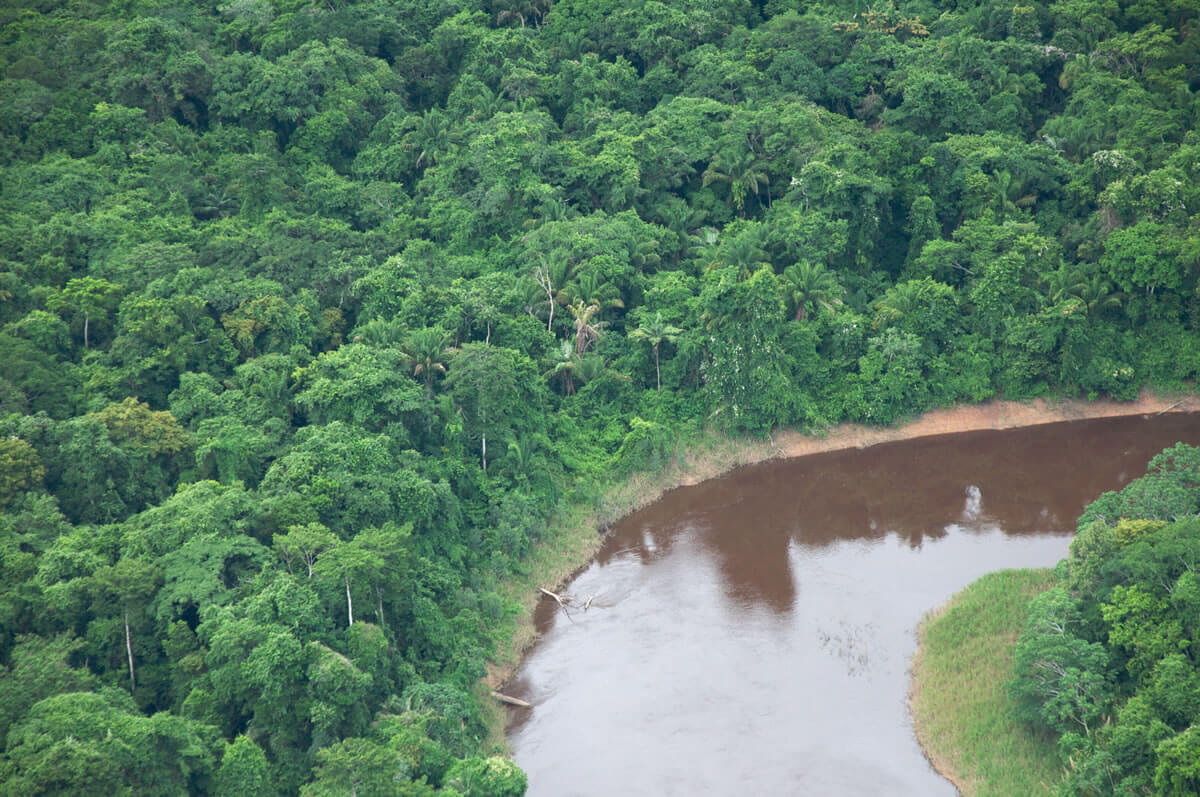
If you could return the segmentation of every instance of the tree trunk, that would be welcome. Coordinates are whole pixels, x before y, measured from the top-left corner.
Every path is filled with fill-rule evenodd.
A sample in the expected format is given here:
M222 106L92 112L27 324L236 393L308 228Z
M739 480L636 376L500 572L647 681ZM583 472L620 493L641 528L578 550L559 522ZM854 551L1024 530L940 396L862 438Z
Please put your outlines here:
M131 682L131 695L136 689L134 662L131 641L131 635L127 608L124 613L124 623L126 639L126 643Z
M481 458L483 471L486 476L487 473L487 442L486 433L481 432Z
M89 323L90 319L89 315L85 310L85 321L83 331L83 339L85 351L88 349L88 345Z
M353 621L352 598L348 578L346 576L345 581L348 609L348 625L353 626Z
M658 392L661 392L661 378L659 358L659 347L656 343L653 348L655 359L657 388Z

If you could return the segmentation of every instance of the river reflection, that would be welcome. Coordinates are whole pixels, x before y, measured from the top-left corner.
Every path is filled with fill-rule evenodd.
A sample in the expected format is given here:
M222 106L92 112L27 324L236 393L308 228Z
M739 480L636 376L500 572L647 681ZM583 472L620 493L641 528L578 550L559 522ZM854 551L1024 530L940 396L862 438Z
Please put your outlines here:
M1076 517L1089 500L1143 472L1148 458L1179 439L1200 443L1200 424L1193 415L1116 419L932 438L754 466L693 488L680 489L620 523L592 564L568 588L580 603L592 598L591 608L564 614L547 601L538 619L543 638L527 657L508 692L536 704L532 710L514 710L509 731L516 761L529 773L530 795L685 794L740 794L759 789L798 794L954 794L953 788L929 768L916 744L906 709L907 671L918 618L982 573L1005 567L1049 566L1065 555Z

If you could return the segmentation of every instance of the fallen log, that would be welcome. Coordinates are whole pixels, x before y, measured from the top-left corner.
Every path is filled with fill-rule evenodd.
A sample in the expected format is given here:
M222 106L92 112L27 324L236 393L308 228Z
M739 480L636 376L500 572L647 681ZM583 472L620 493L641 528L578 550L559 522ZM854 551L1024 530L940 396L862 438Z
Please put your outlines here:
M514 706L524 708L532 708L532 704L526 701L517 698L502 694L493 690L490 695L499 702Z
M566 602L570 600L569 596L561 596L543 587L538 587L541 593L553 599L561 608L566 609Z
M1155 416L1160 416L1175 409L1177 407L1181 405L1187 399L1180 399L1180 400L1171 405L1166 408L1159 411Z

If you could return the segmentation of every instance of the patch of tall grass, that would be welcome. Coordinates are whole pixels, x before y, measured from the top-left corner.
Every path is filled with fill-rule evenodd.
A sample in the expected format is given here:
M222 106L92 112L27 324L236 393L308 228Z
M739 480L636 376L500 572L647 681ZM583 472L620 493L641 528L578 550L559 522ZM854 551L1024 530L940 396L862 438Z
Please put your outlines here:
M963 795L1029 795L1050 793L1063 771L1052 744L1036 736L1011 718L1006 684L1012 676L1014 647L1025 625L1031 598L1055 584L1052 569L1000 571L983 576L925 618L918 631L919 647L912 665L911 708L918 739L934 767L955 783Z

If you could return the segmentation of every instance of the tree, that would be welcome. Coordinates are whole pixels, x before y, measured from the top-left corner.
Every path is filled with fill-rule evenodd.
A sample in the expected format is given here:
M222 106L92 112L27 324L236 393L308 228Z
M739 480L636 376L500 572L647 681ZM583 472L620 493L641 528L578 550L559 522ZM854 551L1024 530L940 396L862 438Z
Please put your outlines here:
M365 795L405 793L398 790L398 785L403 780L404 763L394 750L369 739L355 737L342 740L316 753L317 765L314 771L314 780L303 787L304 797L333 797L337 795Z
M593 344L599 340L600 334L605 322L599 321L596 317L600 309L599 305L595 303L585 305L582 299L578 299L568 307L574 320L575 334L575 348L576 354L582 357Z
M760 185L767 191L766 205L770 206L769 177L753 151L746 147L730 147L716 152L702 176L702 185L706 187L715 182L726 183L729 187L729 197L741 217L745 217L745 201L750 194L758 197Z
M813 264L803 260L785 269L781 280L788 306L795 308L794 320L800 321L806 318L810 307L831 312L842 303L841 295L843 291L835 275L820 264Z
M92 583L94 610L100 615L115 605L120 610L124 633L124 648L127 656L131 694L136 691L135 661L131 628L131 612L137 618L142 615L151 600L158 591L162 580L162 571L154 563L138 558L123 558L114 565L96 570L91 579Z
M486 758L471 758L458 761L450 768L445 777L445 784L461 793L465 797L520 797L525 794L527 783L526 775L511 761L499 755Z
M558 377L561 383L563 393L568 396L575 395L575 375L581 366L582 360L576 346L572 344L570 340L561 340L557 349L553 351L550 361L552 366L544 372L543 376L548 379Z
M338 584L344 587L347 615L347 626L354 626L353 602L351 582L378 571L383 565L383 561L377 553L351 543L341 543L325 550L317 560L313 570L314 576L325 581Z
M1156 750L1158 761L1154 774L1154 785L1159 793L1171 797L1182 797L1200 792L1200 726L1193 725L1181 733L1161 743Z
M75 667L71 663L86 646L84 641L65 633L50 638L32 635L17 636L15 645L11 650L11 659L9 667L0 667L0 735L7 739L9 730L13 723L21 719L32 706L41 700L60 693L97 691L100 687L99 679L88 670Z
M180 548L166 554L159 560L163 569L163 585L155 600L156 612L159 622L165 624L185 616L188 611L198 612L201 608L221 606L231 602L251 576L259 571L267 558L265 548L256 539L222 530L221 533L204 533L187 539Z
M1113 696L1107 653L1102 645L1082 639L1075 632L1080 623L1078 610L1064 589L1055 588L1038 596L1031 604L1028 624L1014 651L1016 674L1010 687L1018 704L1021 718L1028 722L1050 729L1059 734L1075 730L1089 735L1099 724Z
M286 534L275 534L271 542L277 554L284 562L289 572L293 572L293 565L298 564L304 565L307 578L312 579L314 565L321 554L337 546L339 540L327 528L317 522L303 525L292 525Z
M572 262L564 252L556 250L546 256L539 254L532 275L539 290L546 296L547 306L547 331L552 332L555 307L567 301L564 291L567 285L577 272L580 266L579 262Z
M68 793L149 793L202 794L214 767L215 736L207 725L163 712L149 717L141 716L127 696L107 689L101 693L71 692L40 700L10 732L6 761L0 765L6 788L11 794Z
M240 734L232 743L226 743L224 752L214 778L214 786L216 794L269 794L272 790L268 764L265 754L261 748L244 735Z
M52 294L47 300L48 308L55 311L64 310L72 311L75 318L82 317L82 338L85 350L89 347L89 329L92 321L104 321L115 307L122 287L106 280L88 276L70 279L60 293Z
M436 326L411 332L401 346L405 360L411 367L413 376L424 380L426 400L432 399L434 382L438 374L445 374L448 356L454 352L450 347L450 334Z
M480 440L480 458L483 470L487 471L487 438L502 440L513 432L536 428L542 413L540 395L534 389L537 372L528 358L514 351L482 343L468 343L463 346L452 361L447 383L452 397L470 437Z
M379 349L360 343L351 343L321 355L310 365L296 371L296 381L301 388L295 399L296 404L308 414L310 421L325 424L340 421L375 430L381 429L391 422L410 420L422 407L420 390L396 367L410 356L397 349ZM430 357L438 356L431 351L425 353ZM417 362L412 368L425 367Z
M18 437L0 438L0 507L4 507L15 501L23 491L34 489L41 485L45 476L45 469L33 446Z
M805 397L796 385L804 376L792 373L797 362L784 347L780 331L783 327L784 307L778 280L768 267L761 268L745 281L737 279L735 268L730 267L707 273L698 301L707 327L706 348L709 355L702 368L703 378L718 409L732 426L758 431L793 420Z
M660 393L662 388L659 354L660 346L662 342L674 343L682 332L680 328L665 323L662 316L661 312L657 312L653 320L648 322L644 320L639 326L628 333L628 337L632 340L644 341L650 343L654 357L656 372L656 388Z

